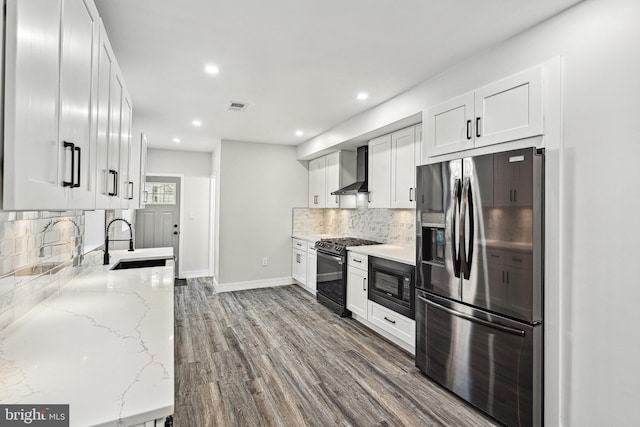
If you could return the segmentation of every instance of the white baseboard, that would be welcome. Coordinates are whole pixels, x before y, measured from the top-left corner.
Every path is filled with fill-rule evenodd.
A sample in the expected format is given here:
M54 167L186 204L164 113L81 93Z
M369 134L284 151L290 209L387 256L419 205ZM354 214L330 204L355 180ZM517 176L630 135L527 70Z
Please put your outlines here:
M192 271L183 271L182 273L182 277L180 278L186 278L184 279L191 278L209 277L211 276L209 270L194 270Z
M213 281L216 292L226 292L242 290L262 288L289 285L294 284L295 282L292 277L285 277L269 279L257 280L240 282L222 283L218 283L215 277Z

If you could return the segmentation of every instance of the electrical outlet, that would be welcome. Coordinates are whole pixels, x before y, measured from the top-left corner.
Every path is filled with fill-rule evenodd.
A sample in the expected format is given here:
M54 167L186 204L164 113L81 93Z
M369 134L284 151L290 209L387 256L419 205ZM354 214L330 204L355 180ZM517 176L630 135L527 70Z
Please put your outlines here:
M267 266L268 264L268 258L266 257L262 259L262 266Z

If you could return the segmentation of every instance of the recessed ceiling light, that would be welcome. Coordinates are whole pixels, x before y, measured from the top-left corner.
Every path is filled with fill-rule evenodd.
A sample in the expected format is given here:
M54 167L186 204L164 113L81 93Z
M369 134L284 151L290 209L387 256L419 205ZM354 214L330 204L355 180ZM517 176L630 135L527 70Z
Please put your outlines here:
M360 100L364 100L368 98L368 94L364 92L361 92L357 94L357 99Z
M199 127L203 124L202 123L201 121L196 119L197 120L193 120L192 123L193 126Z
M215 75L217 75L219 72L219 68L216 66L212 64L209 64L205 66L205 71L210 74Z
M300 130L297 130L295 134L298 136L302 136L304 135L304 131Z
M179 143L181 142L180 138L176 138L178 137L172 139L174 140L171 140L175 143Z

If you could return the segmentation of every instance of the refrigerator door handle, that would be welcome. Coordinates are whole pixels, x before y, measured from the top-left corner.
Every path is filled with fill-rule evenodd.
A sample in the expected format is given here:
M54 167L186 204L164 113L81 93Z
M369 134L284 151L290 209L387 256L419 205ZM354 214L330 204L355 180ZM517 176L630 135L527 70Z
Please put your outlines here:
M417 294L417 298L428 305L432 306L445 311L452 315L469 321L475 323L503 332L523 337L525 336L525 331L519 329L506 326L488 321L463 313L457 311L441 305L435 302L429 300Z
M471 269L473 258L474 232L474 206L470 178L465 178L463 187L461 216L460 227L460 256L461 268L465 281L470 278ZM467 213L468 211L469 235L467 244L466 226L467 222Z
M453 268L455 277L460 278L460 264L461 260L459 248L456 245L457 229L456 224L456 220L459 215L461 195L461 179L455 179L454 184L453 204L452 208L451 229L451 247ZM458 244L462 244L461 238Z

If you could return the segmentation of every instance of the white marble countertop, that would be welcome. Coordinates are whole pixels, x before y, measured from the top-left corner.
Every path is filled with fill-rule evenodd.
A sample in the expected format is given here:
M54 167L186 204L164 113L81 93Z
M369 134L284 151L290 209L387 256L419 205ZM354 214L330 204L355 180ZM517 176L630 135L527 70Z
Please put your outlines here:
M403 263L415 266L416 250L414 247L406 247L387 244L382 244L378 245L352 246L346 248L347 250L356 253L384 258Z
M110 426L133 425L168 416L174 412L174 317L173 302L174 266L171 260L167 266L113 271L108 270L123 258L173 258L172 248L157 249L137 249L133 252L123 251L111 251L111 265L92 265L55 294L0 332L0 402L7 404L70 404L70 426Z

